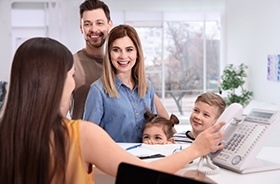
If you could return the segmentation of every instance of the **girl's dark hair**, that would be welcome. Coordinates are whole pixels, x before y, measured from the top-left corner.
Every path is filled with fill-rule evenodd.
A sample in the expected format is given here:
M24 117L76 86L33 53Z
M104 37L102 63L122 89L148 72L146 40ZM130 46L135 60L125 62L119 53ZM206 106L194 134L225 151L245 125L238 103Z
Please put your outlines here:
M164 133L165 133L168 139L173 137L174 132L173 129L173 128L175 124L179 124L179 119L173 114L172 113L169 120L166 119L166 118L159 116L156 114L154 114L150 111L146 111L144 115L144 118L147 120L144 126L144 130L146 127L150 127L156 125L156 126L159 125L163 126Z
M41 184L50 183L55 174L57 181L65 182L66 165L68 149L67 148L67 130L63 122L63 117L60 111L60 105L65 81L68 72L73 66L73 57L70 51L63 45L57 41L50 38L38 38L30 39L23 43L17 50L14 57L12 65L10 81L6 105L4 109L3 116L0 120L0 183L19 184L27 183L30 184Z

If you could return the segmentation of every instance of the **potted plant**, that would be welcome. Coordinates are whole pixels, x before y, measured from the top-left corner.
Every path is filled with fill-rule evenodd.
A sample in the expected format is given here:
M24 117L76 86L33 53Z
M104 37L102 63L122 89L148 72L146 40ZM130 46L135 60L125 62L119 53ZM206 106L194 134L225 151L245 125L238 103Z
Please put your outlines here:
M245 106L249 103L253 94L253 92L246 90L243 86L245 82L245 78L247 77L246 71L247 67L248 66L242 63L236 67L232 64L227 65L225 68L221 77L220 91L221 95L223 91L227 93L225 99L227 105L229 105L233 103L239 103Z

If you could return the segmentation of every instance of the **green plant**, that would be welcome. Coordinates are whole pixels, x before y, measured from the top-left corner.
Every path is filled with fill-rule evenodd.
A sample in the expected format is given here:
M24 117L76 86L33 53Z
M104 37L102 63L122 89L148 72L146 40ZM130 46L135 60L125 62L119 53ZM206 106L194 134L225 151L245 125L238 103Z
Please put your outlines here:
M250 101L253 94L253 92L245 90L243 86L245 82L245 78L247 77L246 71L247 67L248 66L242 63L236 67L232 64L227 65L225 68L221 77L222 83L221 81L220 88L220 92L226 91L228 95L224 98L228 106L232 103L239 103L243 105L243 106L247 105Z

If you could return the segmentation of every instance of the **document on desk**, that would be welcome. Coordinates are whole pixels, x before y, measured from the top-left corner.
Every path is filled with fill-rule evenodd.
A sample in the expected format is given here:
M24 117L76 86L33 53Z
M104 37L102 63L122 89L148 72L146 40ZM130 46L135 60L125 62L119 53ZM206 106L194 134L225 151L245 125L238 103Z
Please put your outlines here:
M118 143L119 146L126 150L130 153L142 159L160 158L161 157L167 156L171 154L175 151L179 151L187 147L187 145L181 144L174 144L156 145L143 144L135 143Z

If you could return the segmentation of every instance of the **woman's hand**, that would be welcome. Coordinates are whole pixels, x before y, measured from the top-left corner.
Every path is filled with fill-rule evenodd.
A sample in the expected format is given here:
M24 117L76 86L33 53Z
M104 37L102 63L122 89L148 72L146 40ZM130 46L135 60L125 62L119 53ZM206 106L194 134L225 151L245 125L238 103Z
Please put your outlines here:
M215 124L198 135L195 140L192 144L192 146L195 152L196 155L197 153L197 157L200 157L206 155L211 152L214 152L223 148L223 146L221 142L222 138L223 134L224 136L224 131L220 131L221 127L225 125L225 122L220 122Z

